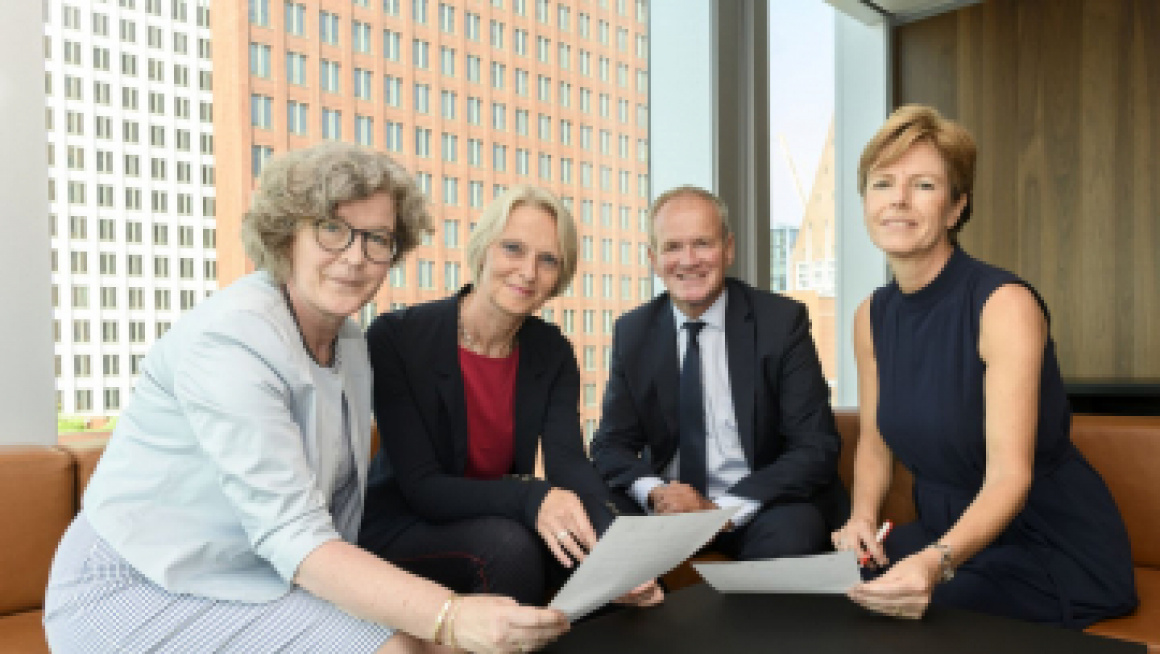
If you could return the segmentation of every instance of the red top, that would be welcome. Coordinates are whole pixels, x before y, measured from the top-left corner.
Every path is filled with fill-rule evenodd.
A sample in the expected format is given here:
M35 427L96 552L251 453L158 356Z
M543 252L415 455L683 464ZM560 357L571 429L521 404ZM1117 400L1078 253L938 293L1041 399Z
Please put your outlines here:
M518 366L518 349L505 358L486 357L459 347L459 362L462 373L469 440L467 464L464 475L469 478L490 480L499 478L510 472L513 462L514 436L514 410L515 388Z

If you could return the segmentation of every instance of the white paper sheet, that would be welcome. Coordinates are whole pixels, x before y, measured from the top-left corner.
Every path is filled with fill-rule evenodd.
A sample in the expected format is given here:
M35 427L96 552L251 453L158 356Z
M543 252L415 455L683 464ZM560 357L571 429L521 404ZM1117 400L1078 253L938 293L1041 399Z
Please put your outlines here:
M844 594L848 589L862 581L855 552L843 551L834 553L743 562L697 563L692 565L706 582L721 593L743 593Z
M549 605L562 611L572 620L582 617L640 585L674 568L698 550L720 530L739 507L731 507L714 510L670 515L618 516Z

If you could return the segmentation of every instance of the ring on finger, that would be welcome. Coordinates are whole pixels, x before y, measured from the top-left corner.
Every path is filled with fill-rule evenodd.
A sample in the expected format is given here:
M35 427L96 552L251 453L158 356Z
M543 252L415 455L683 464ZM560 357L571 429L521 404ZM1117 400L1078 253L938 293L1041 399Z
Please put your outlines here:
M560 529L556 534L557 539L561 541L568 539L571 535L570 530L566 529Z

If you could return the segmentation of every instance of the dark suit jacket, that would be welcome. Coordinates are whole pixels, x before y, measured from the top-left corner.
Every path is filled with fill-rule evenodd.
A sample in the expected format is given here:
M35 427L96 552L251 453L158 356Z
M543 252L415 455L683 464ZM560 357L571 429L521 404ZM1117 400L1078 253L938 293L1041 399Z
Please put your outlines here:
M836 474L841 443L829 404L829 392L810 333L805 305L788 298L753 288L733 278L727 282L726 338L732 394L741 444L752 472L729 489L729 493L763 503L815 501L831 525L838 526L849 508L845 492ZM592 443L593 461L612 489L626 490L641 476L660 476L678 451L678 370L676 332L670 301L667 293L621 316L615 326L610 376L605 390L601 423Z
M586 455L578 414L579 374L573 350L558 328L533 316L526 319L517 334L519 357L515 394L514 459L510 475L498 480L474 480L463 476L467 461L468 431L462 376L458 356L458 301L470 286L454 296L377 317L366 333L374 378L373 403L381 444L369 474L363 531L376 530L375 542L387 542L415 520L442 522L482 516L505 516L534 529L540 504L552 486L570 489L582 498L594 528L601 532L613 518L608 503L608 491ZM537 445L542 437L546 481L533 477Z

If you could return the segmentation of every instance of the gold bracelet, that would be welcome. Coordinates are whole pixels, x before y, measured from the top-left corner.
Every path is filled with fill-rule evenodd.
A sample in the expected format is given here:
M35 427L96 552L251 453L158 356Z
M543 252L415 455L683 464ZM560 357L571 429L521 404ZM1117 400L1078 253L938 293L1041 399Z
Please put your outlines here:
M444 630L445 637L440 644L445 645L457 650L459 648L456 642L454 631L454 625L460 603L461 597L457 596L453 600L453 605L448 612Z
M451 608L458 599L458 595L451 595L443 604L438 614L433 634L431 640L436 643L440 643L440 635L443 629L446 618Z

